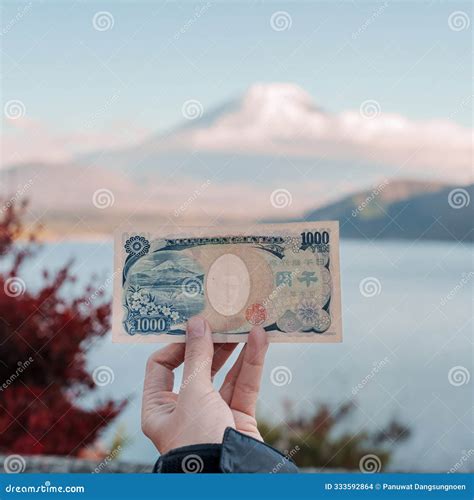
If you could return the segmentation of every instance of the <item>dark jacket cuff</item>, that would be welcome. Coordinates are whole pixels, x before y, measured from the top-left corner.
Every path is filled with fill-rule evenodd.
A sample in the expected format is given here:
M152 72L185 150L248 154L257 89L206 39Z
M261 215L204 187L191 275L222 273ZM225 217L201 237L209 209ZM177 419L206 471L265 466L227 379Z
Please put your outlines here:
M299 471L293 461L274 448L262 442L228 427L225 432L222 444L202 444L186 446L174 449L159 458L152 471L159 473L287 473L295 473Z

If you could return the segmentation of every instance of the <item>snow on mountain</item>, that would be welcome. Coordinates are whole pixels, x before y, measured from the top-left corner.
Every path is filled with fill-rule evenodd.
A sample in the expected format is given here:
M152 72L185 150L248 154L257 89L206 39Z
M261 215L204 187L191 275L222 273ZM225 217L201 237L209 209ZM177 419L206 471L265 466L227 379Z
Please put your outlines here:
M252 86L244 96L238 109L219 118L209 127L198 127L190 132L188 139L195 150L238 152L243 153L269 153L292 156L342 158L356 158L374 163L386 163L405 168L426 169L448 168L451 174L462 176L468 174L471 164L473 131L456 124L450 120L412 121L398 114L384 113L378 102L370 101L362 104L359 110L333 114L323 112L314 103L310 95L295 85L260 85Z
M182 266L171 260L167 260L151 268L151 272L170 272L178 274L182 274L188 276L192 274L197 274L192 271Z
M434 176L448 181L465 182L470 181L473 135L473 130L459 125L449 119L415 121L398 114L384 112L383 104L369 100L350 110L339 113L331 113L316 105L311 95L297 85L286 83L254 84L241 97L210 110L204 110L202 117L191 120L165 134L151 137L138 146L116 150L107 150L88 155L79 159L111 168L124 169L131 175L143 180L151 173L167 173L177 171L199 177L202 171L219 172L223 181L240 180L247 181L256 174L255 164L271 163L277 179L291 179L294 173L287 163L303 162L301 171L306 172L310 166L319 167L317 174L328 175L328 170L338 169L337 178L346 178L351 169L356 168L358 175L370 175L377 169L379 177L397 172L402 176ZM283 169L272 161L284 157Z
M342 196L389 178L421 179L462 184L471 181L473 131L450 120L414 121L400 115L384 112L382 104L369 100L349 111L331 113L316 104L312 96L297 85L286 83L254 84L239 98L203 112L202 116L184 123L165 134L154 135L134 146L100 150L75 157L74 161L61 163L39 162L9 166L0 171L0 195L23 194L26 185L35 210L47 213L90 211L98 219L108 217L111 213L156 214L175 220L186 218L202 219L274 217L282 213L270 202L273 191L284 189L290 193L291 200L282 215L294 217L306 210L334 201ZM97 213L96 192L106 190L111 191L114 199ZM90 217L81 213L79 221L87 231ZM251 203L242 203L242 193Z

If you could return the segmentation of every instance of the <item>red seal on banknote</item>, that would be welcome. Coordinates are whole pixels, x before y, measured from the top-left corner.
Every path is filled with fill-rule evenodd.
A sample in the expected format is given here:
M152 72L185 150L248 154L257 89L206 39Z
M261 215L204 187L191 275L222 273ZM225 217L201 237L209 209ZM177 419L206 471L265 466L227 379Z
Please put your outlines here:
M264 306L260 304L256 303L248 307L246 311L246 317L247 321L253 325L260 325L266 320L267 316L267 312Z

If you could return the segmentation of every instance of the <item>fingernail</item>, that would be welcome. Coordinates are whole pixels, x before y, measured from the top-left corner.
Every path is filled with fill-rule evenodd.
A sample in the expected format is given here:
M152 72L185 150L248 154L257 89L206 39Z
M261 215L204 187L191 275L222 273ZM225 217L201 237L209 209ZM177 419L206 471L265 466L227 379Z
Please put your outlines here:
M189 319L187 325L187 332L188 336L192 338L199 337L203 337L205 333L205 322L200 316L196 316Z

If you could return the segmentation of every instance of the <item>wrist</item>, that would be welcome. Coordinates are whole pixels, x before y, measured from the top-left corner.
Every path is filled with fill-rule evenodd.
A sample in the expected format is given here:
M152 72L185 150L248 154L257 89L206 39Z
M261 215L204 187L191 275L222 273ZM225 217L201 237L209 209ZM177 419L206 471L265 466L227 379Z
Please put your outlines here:
M205 429L200 426L193 425L188 428L183 429L177 436L172 436L165 440L161 440L158 446L158 441L152 440L153 443L161 455L162 456L166 455L171 452L176 450L187 449L191 447L205 447L209 445L221 445L223 441L226 429L235 427L231 426L223 427L221 429L219 425L212 426ZM164 437L161 431L161 437Z

